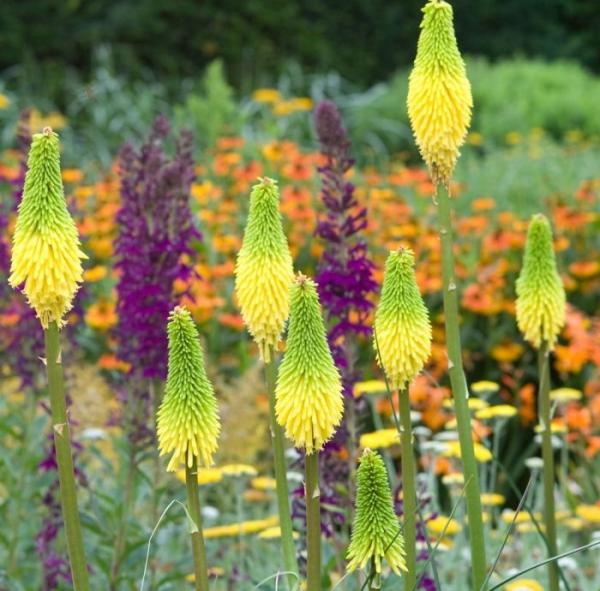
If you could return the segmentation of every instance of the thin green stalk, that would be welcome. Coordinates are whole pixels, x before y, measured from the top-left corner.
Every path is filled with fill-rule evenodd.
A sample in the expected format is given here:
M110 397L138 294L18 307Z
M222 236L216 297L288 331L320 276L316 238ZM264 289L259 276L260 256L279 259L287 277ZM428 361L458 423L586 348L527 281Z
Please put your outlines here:
M306 591L321 591L321 535L320 512L320 498L318 466L318 451L305 456L305 494L307 529L307 584Z
M54 440L58 467L61 503L67 541L67 546L73 581L73 587L75 591L89 591L87 565L81 530L77 499L70 439L70 432L66 409L59 332L56 322L52 322L44 332L45 340L46 363Z
M416 522L417 510L415 461L412 437L412 428L408 388L404 388L399 393L400 405L399 403L401 425L402 473L404 537L405 541L407 571L405 575L405 588L412 589L416 583Z
M539 418L541 429L543 468L543 479L544 501L543 514L547 540L549 557L556 556L558 552L556 532L556 525L554 491L555 470L554 465L554 453L552 445L551 418L550 384L549 361L547 345L543 343L538 352L538 364L540 380L538 399L539 409ZM549 591L559 591L558 571L556 561L548 563Z
M457 422L466 488L466 499L469 524L469 534L471 553L473 589L480 590L486 575L486 552L479 484L471 426L471 420L468 404L468 392L463 368L459 321L458 295L453 248L452 218L452 209L451 198L445 186L438 185L438 212L440 228L443 280L443 297L449 372Z
M161 479L163 471L161 468L160 458L157 446L152 446L153 470L153 481L151 506L150 513L151 527L156 523L159 515L159 509L161 489ZM156 417L162 398L163 384L160 379L156 378L149 382L149 387L151 403L151 416ZM157 563L154 560L150 565L150 589L154 589Z
M198 486L197 465L196 457L195 456L191 467L186 464L186 487L189 513L194 524L191 534L193 561L194 565L195 587L195 591L208 591L209 587L208 576L208 569L205 546L202 530L202 520L200 506Z
M274 351L271 351L271 361L265 367L266 382L269 401L270 417L270 428L273 450L277 497L283 557L285 570L289 573L287 577L288 588L292 590L299 579L292 525L289 503L289 494L286 464L284 453L284 435L282 427L277 423L275 409L276 364L274 358Z

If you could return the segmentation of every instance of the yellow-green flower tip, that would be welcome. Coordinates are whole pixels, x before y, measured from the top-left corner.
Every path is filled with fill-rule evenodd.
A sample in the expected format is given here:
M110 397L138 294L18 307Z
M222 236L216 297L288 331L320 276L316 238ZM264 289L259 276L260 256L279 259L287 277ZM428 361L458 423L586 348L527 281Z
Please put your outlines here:
M401 249L389 254L386 264L381 298L375 318L374 344L379 353L378 362L385 372L392 389L404 389L422 369L430 355L431 349L432 330L427 309L417 286L414 268L414 255L410 249Z
M453 25L453 13L451 5L441 0L430 0L425 6L414 66L409 78L408 101L408 113L419 150L429 169L434 182L448 185L460 153L459 149L465 140L471 117L472 101L471 88L466 73L465 65L458 48Z
M522 269L516 284L517 299L516 304L516 315L518 326L525 339L538 349L544 344L552 351L560 331L564 324L566 299L564 287L556 266L551 227L545 216L538 214L532 217L528 230Z
M261 356L266 362L270 361L271 349L276 347L289 312L289 292L293 277L293 264L286 237L283 230L281 215L279 209L279 195L276 182L270 178L265 178L253 187L250 199L250 208L242 246L237 258L235 273L235 282L237 297L246 326L258 345Z
M404 541L400 531L399 523L393 509L392 497L383 460L376 452L366 449L362 455L357 473L357 487L356 508L350 545L347 554L349 562L347 569L349 573L358 568L364 568L373 560L376 572L380 574L383 557L396 575L406 570Z
M188 310L183 307L176 307L170 315L167 329L168 333L168 373L164 397L157 414L157 432L160 455L172 454L167 470L174 471L182 464L192 467L194 457L198 458L198 463L209 467L216 450L220 427L217 405L213 387L206 374L202 349L199 340L198 331Z
M315 282L300 274L292 285L290 315L285 355L279 369L276 391L276 410L277 420L296 447L305 448L306 453L310 454L321 449L324 443L332 437L341 420L343 412L343 400L341 378L335 365L328 345Z
M30 305L35 311L43 327L47 328L49 323L56 322L62 326L64 316L71 308L74 297L83 279L81 260L88 257L81 251L77 229L67 209L61 177L58 135L46 127L42 133L33 135L29 156L22 201L19 206L13 242L11 268L9 283L15 288L21 285Z

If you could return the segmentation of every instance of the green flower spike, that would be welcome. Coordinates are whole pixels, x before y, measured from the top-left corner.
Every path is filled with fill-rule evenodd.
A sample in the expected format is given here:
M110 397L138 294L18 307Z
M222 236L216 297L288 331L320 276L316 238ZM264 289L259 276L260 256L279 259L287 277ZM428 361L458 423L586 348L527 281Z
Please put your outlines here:
M173 453L167 471L174 471L182 464L192 466L194 456L207 467L211 464L213 455L217 448L217 441L220 430L217 404L213 387L206 374L203 355L197 329L188 310L183 307L176 307L170 315L168 326L168 374L164 398L157 413L157 430L160 455Z
M348 573L358 568L365 568L368 562L373 559L376 572L380 574L382 558L385 558L391 569L397 574L406 570L404 544L398 520L393 509L392 496L384 463L379 455L369 449L364 450L357 473L357 486L356 509L351 540L347 555L349 560Z
M43 133L33 135L28 161L28 170L26 175L23 196L19 209L13 242L10 285L16 287L24 283L23 290L31 306L35 311L44 329L53 321L60 326L64 323L63 318L71 308L73 299L83 279L81 260L88 257L81 251L77 229L66 207L60 168L59 137L49 128L45 128Z
M266 363L270 361L271 349L276 347L289 312L289 292L293 277L293 264L286 237L283 230L281 215L279 211L279 195L276 182L270 178L265 178L253 187L250 199L250 208L242 246L237 258L235 273L236 279L235 284L242 315L249 331L258 345L261 356Z
M553 349L560 331L565 321L565 294L564 287L556 266L551 227L545 216L538 214L531 219L528 231L522 270L516 284L517 299L516 304L517 323L526 340L538 349L545 343L549 350Z
M296 447L304 447L307 455L320 450L325 442L331 438L340 422L343 414L343 395L340 375L334 363L327 341L316 286L312 280L300 274L292 286L289 328L285 355L279 369L276 391L276 411L278 423L282 426Z
M417 286L414 268L414 255L410 249L401 249L389 254L386 264L381 299L376 312L374 337L375 348L379 350L378 361L385 371L392 389L404 389L422 369L431 352L432 331L427 309Z

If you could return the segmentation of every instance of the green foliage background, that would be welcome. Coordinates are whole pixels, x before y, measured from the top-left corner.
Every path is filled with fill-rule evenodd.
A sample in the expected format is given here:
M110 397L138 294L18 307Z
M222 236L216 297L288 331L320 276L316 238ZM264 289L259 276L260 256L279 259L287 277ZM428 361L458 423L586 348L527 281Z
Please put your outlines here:
M149 67L159 78L173 81L180 77L195 76L213 59L222 57L233 84L242 89L274 80L288 60L298 61L307 72L333 70L363 86L386 78L399 67L408 65L413 60L422 0L352 0L323 2L319 0L185 0L174 2L162 0L30 0L5 3L0 14L0 70L21 63L32 63L59 77L62 64L69 64L85 75L91 69L93 49L102 43L111 45L121 69L134 73ZM454 0L456 27L463 52L496 58L514 56L574 59L595 70L600 70L600 45L597 41L597 32L600 28L600 12L593 0L479 0Z

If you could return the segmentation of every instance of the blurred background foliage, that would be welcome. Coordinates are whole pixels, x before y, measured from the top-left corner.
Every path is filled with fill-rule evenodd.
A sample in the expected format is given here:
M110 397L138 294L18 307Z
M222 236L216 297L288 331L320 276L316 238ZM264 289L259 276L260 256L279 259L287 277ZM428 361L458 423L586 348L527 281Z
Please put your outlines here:
M352 82L366 86L388 77L413 60L422 0L404 0L400 2L354 0L327 2L316 0L213 0L168 2L164 0L66 0L30 0L26 2L5 3L0 18L1 45L0 68L8 68L18 63L34 65L52 79L65 75L63 64L68 64L85 78L93 71L92 53L100 43L112 46L120 70L136 77L145 69L151 69L157 77L175 86L180 78L194 77L215 58L222 58L234 85L242 90L273 83L290 60L298 62L308 72L337 71ZM496 59L515 56L574 59L596 71L600 69L600 49L595 39L600 25L600 13L592 0L528 0L482 1L455 0L456 28L464 52Z

